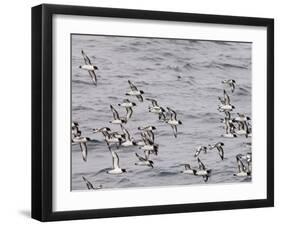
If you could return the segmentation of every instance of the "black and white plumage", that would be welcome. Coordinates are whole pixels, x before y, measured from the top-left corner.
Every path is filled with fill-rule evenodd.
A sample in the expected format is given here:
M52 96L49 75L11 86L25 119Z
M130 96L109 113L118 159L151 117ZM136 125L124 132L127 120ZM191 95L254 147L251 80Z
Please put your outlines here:
M110 121L110 123L115 124L119 124L119 125L123 123L126 123L127 122L126 119L122 118L120 118L119 114L115 108L111 105L110 104L110 108L113 114L113 119L115 120Z
M145 93L141 90L138 90L136 86L129 80L128 81L128 82L130 86L131 90L126 93L126 95L138 97L136 98L141 102L143 102L143 99L142 94L143 94Z
M211 150L215 148L216 148L218 152L221 159L222 161L224 158L224 152L223 148L224 144L223 142L217 142L217 143L213 145L209 145L208 148L209 146L209 150Z
M233 138L238 136L235 134L235 130L236 128L232 122L226 118L225 117L225 122L224 120L225 126L225 130L226 130L225 134L222 135L222 137L229 138Z
M207 182L209 177L210 177L211 169L207 169L200 159L198 157L197 160L198 162L199 168L195 173L195 175L200 176L202 176L204 180L204 182Z
M177 137L177 125L181 125L183 123L179 120L177 120L177 113L172 109L168 107L167 106L167 110L168 110L170 114L170 118L167 120L166 121L172 128L173 129L173 133L176 139Z
M126 128L122 125L121 124L121 128L124 135L125 141L121 143L121 146L126 146L124 147L133 146L137 145L133 138L131 138L130 134L127 129L124 129Z
M234 132L238 135L245 135L248 139L249 135L251 135L250 129L249 129L247 121L238 121L237 124L238 122L238 127L236 131Z
M241 113L237 113L238 117L233 118L236 120L234 121L241 122L245 122L252 119L249 118L251 117L246 116L246 115Z
M251 176L249 175L251 174L249 170L247 170L247 169L243 163L241 158L239 154L236 157L237 164L238 168L238 173L235 173L234 176L243 177Z
M125 99L124 98L123 103L119 104L118 105L122 107L125 107L126 111L126 118L127 120L130 119L133 113L133 107L137 105L133 102L132 103L129 99Z
M231 105L229 96L225 90L224 91L224 96L223 98L225 99L220 100L222 104L221 103L218 107L218 110L222 112L229 111L231 111L236 108L235 107L234 105Z
M149 112L154 113L158 115L158 119L161 120L165 121L166 120L166 116L165 114L166 112L164 108L158 105L157 101L154 99L150 98L146 98L146 100L150 101L152 104L153 105L148 107L149 111Z
M204 150L205 155L207 152L207 147L205 146L199 146L199 148L198 146L194 155L194 157L198 157L202 150L203 152Z
M98 187L93 186L93 184L87 179L83 176L82 177L83 179L86 184L86 185L88 189L88 190L92 190L101 189L102 187L102 185L96 186Z
M110 128L106 127L101 127L103 128L93 129L94 134L95 133L101 132L105 139L105 141L110 151L111 151L111 144L116 145L117 149L120 146L123 140L124 139L122 135L121 135L117 132L112 132Z
M112 167L113 169L112 170L108 170L107 173L112 174L121 174L126 172L126 169L124 169L120 168L119 162L119 158L116 152L114 151L110 151L110 152L112 156L112 163L113 167Z
M139 125L138 130L151 131L156 130L156 127L154 126L149 126L151 125L147 126L140 126Z
M149 139L153 142L154 142L154 136L155 138L153 130L156 130L156 127L152 126L146 126L144 127L138 127L138 130L140 130L144 131L143 136L147 137Z
M79 129L79 123L77 122L72 122L72 141L73 139L74 138L78 136L81 136L82 133Z
M251 172L252 155L253 154L249 152L244 155L240 154L239 154L235 157L241 160L241 161L244 160L246 161L248 167L248 171Z
M152 168L155 166L153 166L154 162L151 160L149 160L149 151L144 151L145 157L143 157L139 155L136 152L135 154L139 161L135 163L135 165L144 166L148 166Z
M82 49L81 52L81 53L83 57L84 61L85 64L78 67L82 69L87 70L95 86L96 84L97 86L97 77L95 71L96 70L98 70L98 67L92 64L90 59L89 58L85 53Z
M191 168L190 164L183 164L184 168L183 172L182 170L181 173L185 174L196 175L197 170Z
M86 144L89 140L90 142L90 138L87 137L77 136L72 139L73 143L81 145L80 146L80 148L83 160L84 161L86 162L87 160L87 153L88 155L87 144Z
M230 87L233 94L234 90L235 92L236 81L232 79L228 79L230 80L223 80L222 83Z
M149 151L149 153L152 153L156 155L158 154L158 144L155 144L146 133L147 132L142 132L141 134L144 146L143 144L140 148L141 149L145 151Z

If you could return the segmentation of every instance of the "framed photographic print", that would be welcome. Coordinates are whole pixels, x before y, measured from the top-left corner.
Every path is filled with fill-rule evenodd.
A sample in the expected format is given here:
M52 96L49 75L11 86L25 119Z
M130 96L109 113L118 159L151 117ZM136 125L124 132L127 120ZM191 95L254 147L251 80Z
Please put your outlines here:
M41 221L46 221L159 214L245 208L268 207L274 204L274 19L152 11L43 4L32 8L32 217Z

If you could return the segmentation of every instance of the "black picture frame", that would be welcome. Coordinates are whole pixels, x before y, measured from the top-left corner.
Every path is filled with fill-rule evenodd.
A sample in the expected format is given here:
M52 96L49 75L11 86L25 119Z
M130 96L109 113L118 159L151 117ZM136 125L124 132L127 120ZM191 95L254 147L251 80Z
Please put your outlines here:
M125 9L73 6L43 4L32 8L32 218L42 221L49 221L82 219L116 217L142 215L205 211L266 207L274 206L274 19L230 16L196 14L172 12L150 11ZM92 16L102 17L173 21L233 25L259 26L267 28L267 198L265 199L218 202L187 204L175 204L155 206L85 210L79 210L56 212L52 210L52 114L52 89L52 19L54 14Z

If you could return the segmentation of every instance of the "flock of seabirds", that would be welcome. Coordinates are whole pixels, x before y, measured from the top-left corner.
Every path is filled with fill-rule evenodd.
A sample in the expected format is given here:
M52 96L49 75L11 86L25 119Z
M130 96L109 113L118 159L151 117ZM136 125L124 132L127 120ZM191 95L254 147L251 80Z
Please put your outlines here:
M121 168L117 150L121 147L127 147L136 146L143 151L143 157L135 152L136 158L135 165L153 168L155 163L150 159L150 155L158 156L159 144L155 143L155 137L154 132L157 128L152 125L146 125L138 128L140 135L140 139L134 139L125 127L126 123L129 121L133 114L133 109L137 104L133 101L127 98L117 105L126 109L126 116L120 116L119 112L110 104L110 108L113 118L109 123L120 126L121 131L113 131L108 127L97 128L93 129L93 133L100 133L103 135L105 142L112 157L112 168L106 172L109 174L121 174L126 173L126 169ZM237 113L235 118L231 112L236 108L231 103L230 98L226 90L228 90L234 93L236 85L236 81L231 79L221 81L225 88L223 91L223 97L217 97L220 102L218 106L218 111L224 114L224 118L220 119L224 126L225 132L221 137L232 138L239 136L251 137L252 134L251 129L250 118L244 114ZM144 98L144 91L140 90L128 79L130 90L125 93L126 96L137 99L139 103L143 103L145 99L152 104L148 106L148 112L156 115L158 120L169 125L172 129L174 138L178 137L177 127L183 123L177 117L176 111L169 107L164 108L158 104L157 100L150 98ZM207 153L212 150L216 150L221 160L224 159L224 142L217 142L215 145L199 146L196 150L194 156L197 159L198 167L193 167L189 164L180 164L185 168L181 173L197 176L201 176L206 183L211 175L212 170L206 167L200 159L199 156L201 152ZM91 140L89 137L84 137L79 127L79 123L73 120L72 125L72 144L79 144L80 146L83 161L87 161L88 150L87 149L87 142ZM250 177L252 168L252 154L249 152L244 155L240 154L236 155L236 159L238 170L233 176L244 177ZM89 74L94 85L97 85L97 80L96 71L98 67L94 65L82 49L81 53L84 59L84 65L79 66L79 68L86 70ZM103 185L95 186L86 177L82 177L88 189L100 189Z

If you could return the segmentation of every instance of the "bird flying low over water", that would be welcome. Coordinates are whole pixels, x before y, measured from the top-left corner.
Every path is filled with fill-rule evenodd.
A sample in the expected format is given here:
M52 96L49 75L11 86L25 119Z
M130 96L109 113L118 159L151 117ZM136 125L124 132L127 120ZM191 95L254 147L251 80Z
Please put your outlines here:
M223 99L219 98L221 102L222 103L218 106L218 110L222 112L227 111L231 111L236 108L235 107L235 106L230 104L230 100L229 96L225 90L224 91L224 95Z
M127 121L126 119L122 118L120 118L119 114L115 108L111 105L110 104L110 108L113 114L113 116L114 120L110 121L110 123L115 124L119 124L126 123Z
M166 116L165 114L166 112L164 108L158 105L157 101L154 99L150 98L146 98L146 100L151 102L152 104L153 105L148 107L149 111L149 112L153 113L158 114L158 119L160 120L164 120L164 121L166 120Z
M143 157L139 155L136 152L135 154L139 161L135 163L135 165L144 166L148 166L152 168L155 166L153 166L154 162L151 160L149 160L149 151L144 151L145 157Z
M196 175L196 169L192 169L190 165L191 164L183 164L183 165L185 169L182 171L180 172L184 174Z
M169 110L170 115L170 119L166 120L167 123L172 127L175 138L177 138L177 125L181 125L183 123L179 120L177 120L177 113L173 110L171 108L167 107L168 112Z
M136 103L132 102L128 99L124 99L123 102L124 103L118 104L118 106L125 107L126 111L127 115L126 113L126 118L127 120L130 119L133 113L133 107L136 106Z
M81 53L84 59L85 64L83 65L81 65L78 67L84 70L87 70L95 86L96 84L97 86L97 77L95 71L96 70L98 70L98 67L92 64L90 59L89 58L82 49L81 52Z
M122 144L121 142L121 146L126 146L124 147L133 146L137 145L137 144L134 140L130 135L130 134L127 129L126 130L122 124L120 125L124 135L125 139L125 140Z
M199 168L195 173L195 175L200 176L202 176L204 180L204 182L207 182L209 177L210 177L211 169L207 169L200 159L198 157L197 160L198 162Z
M242 177L246 177L251 175L251 171L250 173L249 169L247 169L243 163L241 158L239 154L236 157L237 164L238 168L238 173L235 173L234 176Z
M131 90L126 93L126 95L138 97L136 98L141 102L143 102L143 99L142 94L143 94L145 93L141 90L138 90L136 86L129 80L128 81L128 82L130 86L130 88Z

